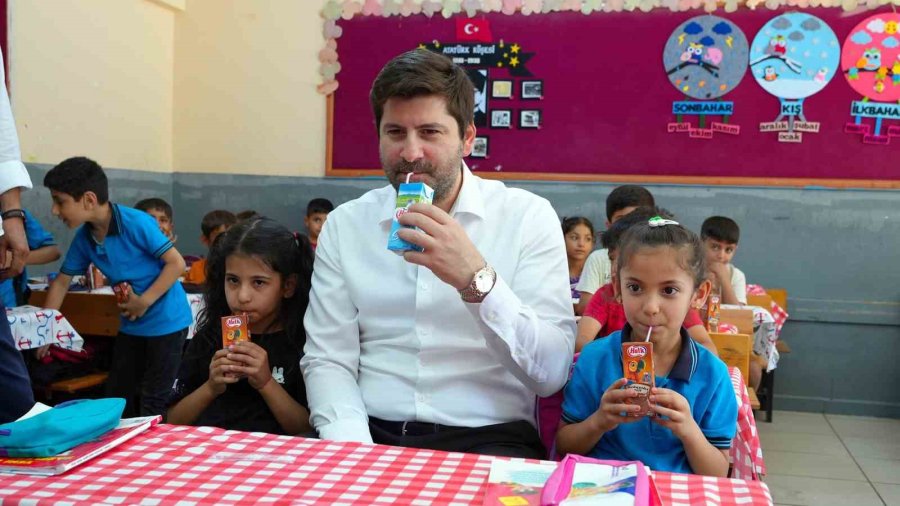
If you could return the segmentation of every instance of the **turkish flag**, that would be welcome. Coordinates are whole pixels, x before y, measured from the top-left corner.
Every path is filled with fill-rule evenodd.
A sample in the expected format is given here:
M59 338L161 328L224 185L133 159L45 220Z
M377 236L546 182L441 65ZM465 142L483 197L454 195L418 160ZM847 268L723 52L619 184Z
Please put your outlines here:
M486 19L456 18L456 39L460 42L492 42L492 37L489 21Z

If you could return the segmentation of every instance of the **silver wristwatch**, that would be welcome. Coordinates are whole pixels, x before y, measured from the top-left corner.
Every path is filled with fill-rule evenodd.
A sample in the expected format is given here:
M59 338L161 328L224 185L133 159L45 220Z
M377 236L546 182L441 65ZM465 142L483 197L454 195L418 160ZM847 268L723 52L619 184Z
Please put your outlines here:
M462 300L468 303L481 303L495 285L496 279L496 271L486 263L484 267L477 271L469 285L459 291Z

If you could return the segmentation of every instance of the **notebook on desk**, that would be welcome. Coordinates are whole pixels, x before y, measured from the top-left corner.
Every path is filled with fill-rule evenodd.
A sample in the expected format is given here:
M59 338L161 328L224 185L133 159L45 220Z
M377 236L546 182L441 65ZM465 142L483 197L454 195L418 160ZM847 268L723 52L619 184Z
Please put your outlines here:
M11 457L0 457L0 473L40 476L52 476L61 474L118 446L160 422L161 416L143 417L122 419L117 427L94 440L77 446L65 452L51 457L35 458Z

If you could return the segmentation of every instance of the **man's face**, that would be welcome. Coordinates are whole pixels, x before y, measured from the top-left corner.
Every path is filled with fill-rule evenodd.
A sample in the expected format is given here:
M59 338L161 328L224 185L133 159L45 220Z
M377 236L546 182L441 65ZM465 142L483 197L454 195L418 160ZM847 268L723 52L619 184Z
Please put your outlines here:
M703 241L706 252L707 263L722 263L727 264L731 262L736 252L737 244L721 241L708 237Z
M435 205L455 197L460 183L462 158L471 152L476 130L471 124L466 129L464 138L460 139L456 120L447 111L445 98L435 96L423 96L408 99L392 98L385 103L380 128L379 152L382 165L388 179L395 188L406 181L407 174L411 173L410 182L424 182L435 191L434 200Z
M320 234L327 217L328 213L321 212L319 213L314 213L304 218L304 222L309 234L310 239L316 240Z

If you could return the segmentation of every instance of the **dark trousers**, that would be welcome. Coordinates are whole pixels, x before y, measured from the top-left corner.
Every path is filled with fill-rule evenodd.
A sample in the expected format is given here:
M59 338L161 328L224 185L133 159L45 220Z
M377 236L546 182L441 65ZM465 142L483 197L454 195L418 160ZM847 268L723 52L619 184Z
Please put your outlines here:
M187 332L187 328L175 333L152 337L143 337L119 333L115 341L111 369L106 388L106 395L110 397L123 397L126 401L126 406L122 416L126 417L160 415L164 413L171 390L179 369L183 347ZM139 404L135 398L139 395Z
M546 458L547 453L534 426L525 421L520 421L477 427L451 427L433 424L415 423L408 424L405 436L401 422L389 422L370 417L369 425L373 441L377 444L489 455L542 459Z
M3 320L0 324L0 424L13 421L25 414L35 404L28 372L21 354L15 345L8 321L5 316L5 307L0 301L0 311L3 316Z

